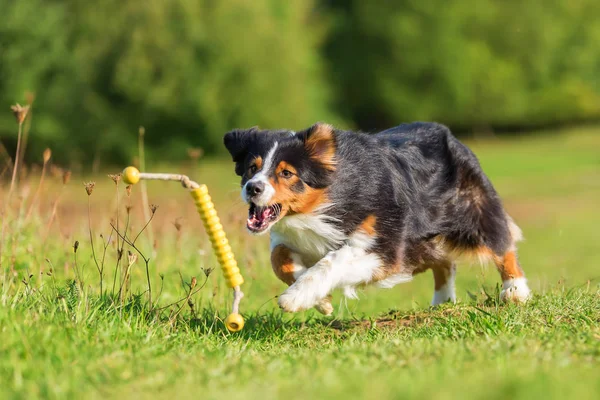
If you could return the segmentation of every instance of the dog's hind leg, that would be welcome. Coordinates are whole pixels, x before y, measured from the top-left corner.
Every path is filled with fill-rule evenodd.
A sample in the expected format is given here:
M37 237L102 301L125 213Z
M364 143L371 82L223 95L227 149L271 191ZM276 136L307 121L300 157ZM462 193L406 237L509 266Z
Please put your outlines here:
M501 276L503 283L503 288L501 292L501 300L508 301L525 302L532 296L523 271L518 261L516 251L514 250L510 250L500 257L497 256L493 257L495 263Z
M507 239L507 245L500 247L496 246L496 251L492 249L492 242L479 248L476 253L482 261L491 259L497 268L502 280L501 300L505 301L526 302L531 296L531 292L527 284L524 272L519 263L517 257L516 242L522 239L520 230L508 215L506 225L502 228L506 229L504 234Z
M291 251L289 248L284 245L278 245L273 250L271 254L271 262L273 270L278 278L285 283L290 286L294 284L298 278L308 270L303 264L299 255ZM330 315L333 313L332 296L328 295L318 301L314 306L316 310L325 315Z
M443 260L430 267L433 273L434 279L434 287L435 289L433 298L431 304L433 306L437 306L443 303L450 302L455 303L456 301L455 284L456 264L449 260Z
M492 251L491 246L488 250L501 276L502 282L501 300L505 301L526 302L531 296L531 292L527 284L524 272L518 261L516 249L516 243L522 239L522 234L520 229L508 215L506 215L506 235L509 239L509 244L503 252Z

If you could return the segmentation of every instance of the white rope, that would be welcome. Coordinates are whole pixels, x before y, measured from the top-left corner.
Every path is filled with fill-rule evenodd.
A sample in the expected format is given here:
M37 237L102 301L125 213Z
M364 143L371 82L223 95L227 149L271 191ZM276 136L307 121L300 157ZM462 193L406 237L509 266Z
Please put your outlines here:
M144 172L140 174L140 179L149 180L179 181L184 188L191 189L195 189L199 187L199 184L194 181L190 180L190 178L185 175L180 174L158 173L148 173Z
M233 289L233 298L232 313L239 314L239 305L241 300L244 296L244 293L241 291L240 286L235 286Z

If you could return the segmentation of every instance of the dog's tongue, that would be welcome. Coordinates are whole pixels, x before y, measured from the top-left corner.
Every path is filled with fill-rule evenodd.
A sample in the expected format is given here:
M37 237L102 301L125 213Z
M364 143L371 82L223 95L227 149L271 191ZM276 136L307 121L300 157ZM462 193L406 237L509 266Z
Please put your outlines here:
M260 207L256 206L253 211L249 219L249 222L253 224L259 225L263 223L271 217L272 211L271 207Z

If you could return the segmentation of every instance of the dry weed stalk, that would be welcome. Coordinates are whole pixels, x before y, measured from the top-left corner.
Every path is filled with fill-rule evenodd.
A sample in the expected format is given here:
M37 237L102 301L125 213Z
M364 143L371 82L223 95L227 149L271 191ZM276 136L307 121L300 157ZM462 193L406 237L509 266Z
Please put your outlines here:
M159 311L169 308L180 303L185 302L185 303L178 307L175 311L170 314L169 319L169 324L173 324L187 302L193 315L195 315L194 305L192 301L192 296L204 288L204 287L208 281L212 268L208 268L208 273L205 269L205 274L206 278L200 287L197 287L197 278L193 276L189 285L183 281L183 277L180 276L182 280L183 286L188 285L188 289L186 297L169 304L160 308Z
M30 206L25 219L26 223L28 221L31 215L39 197L43 185L46 172L48 163L51 157L52 151L48 148L43 151L43 164L39 183L36 191L31 202Z
M111 223L112 228L122 240L135 250L144 261L148 288L149 310L152 311L153 307L152 289L151 284L149 269L149 264L150 258L145 256L141 251L135 244L140 235L148 228L156 213L158 206L152 204L150 208L151 215L144 226L138 233L133 240L127 239L127 231L122 234L116 229L115 225Z
M84 284L82 280L81 273L80 273L77 261L77 253L79 246L79 241L76 240L73 245L74 263L74 268L77 280L79 283L82 292L84 288Z
M86 192L88 196L88 229L93 259L99 274L100 280L100 293L102 297L103 291L103 279L104 263L99 263L95 252L95 248L93 238L92 228L91 221L91 200L90 198L93 192L95 186L95 182L88 182L84 184Z
M54 202L49 220L46 228L46 232L42 244L45 248L46 241L49 235L51 227L56 217L59 202L61 199L66 185L70 182L71 174L72 173L68 170L62 172L62 186L58 196Z
M115 287L117 280L117 276L120 269L121 261L123 257L124 251L125 242L123 239L119 248L119 241L120 235L117 235L117 257L113 279L113 284L112 291L113 295L115 291ZM131 209L132 209L131 202L131 185L126 185L126 195L129 203L125 205L127 215L124 230L126 235L129 228ZM117 227L117 234L119 231L118 227L119 219L119 212L117 209L117 221L116 219ZM117 204L119 204L118 197L118 187L117 190Z
M140 171L145 171L145 148L144 144L145 130L144 126L140 126L138 132L138 148L139 166ZM141 191L143 207L144 217L147 220L151 219L148 213L150 206L148 199L147 188L146 181L143 180L140 182L141 186ZM148 230L148 234L150 241L150 243L154 243L154 232L151 226Z
M10 199L12 193L17 180L17 174L18 172L22 138L23 124L26 118L30 108L28 105L24 107L17 103L17 104L11 107L17 121L18 125L18 132L16 153L15 160L13 167L13 171L8 195L8 199Z
M18 163L24 167L23 161L25 153L32 124L33 104L36 95L32 92L27 91L25 94L25 97L28 109L28 118L26 118L23 124L23 129L22 144L21 148L19 152L17 152Z
M18 169L19 165L18 161L21 148L22 133L23 123L27 117L29 106L24 106L24 107L17 103L16 105L11 106L11 108L18 124L17 145L10 186L9 190L2 209L2 224L0 236L0 268L2 265L2 256L4 248L4 241L6 230L6 221L9 217L8 215L11 197L17 180Z
M125 272L120 285L118 296L122 305L129 287L130 292L130 272L133 265L137 260L137 254L128 251L128 259L127 257L128 263Z

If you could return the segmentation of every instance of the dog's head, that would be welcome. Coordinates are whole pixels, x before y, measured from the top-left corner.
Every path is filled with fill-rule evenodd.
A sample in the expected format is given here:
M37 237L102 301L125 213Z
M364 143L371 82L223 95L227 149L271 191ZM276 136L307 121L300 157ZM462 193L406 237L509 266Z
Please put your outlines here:
M279 220L287 215L311 212L320 205L326 203L326 188L331 184L335 170L336 137L334 129L329 125L318 123L303 132L260 130L256 128L231 131L224 136L224 143L235 163L235 173L241 177L242 197L249 205L247 225L249 232L257 234L264 233Z

